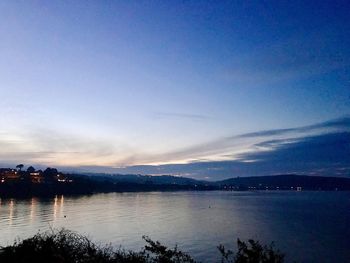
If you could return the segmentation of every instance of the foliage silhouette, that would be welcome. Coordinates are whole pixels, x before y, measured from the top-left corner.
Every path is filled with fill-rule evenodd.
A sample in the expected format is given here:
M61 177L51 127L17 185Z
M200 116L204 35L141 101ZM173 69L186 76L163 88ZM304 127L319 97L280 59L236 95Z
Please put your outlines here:
M17 170L18 168L20 172L24 166L23 164L19 164L16 166Z
M62 230L43 233L39 233L32 237L21 241L17 241L12 245L0 248L0 262L27 263L35 262L40 263L48 262L55 263L129 263L133 262L138 263L194 263L196 262L190 255L179 250L176 245L173 249L167 247L156 241L151 240L149 237L143 236L146 243L145 247L140 251L127 251L121 248L115 249L111 246L100 246L95 244L91 240L84 236L68 230L62 228ZM218 247L222 257L220 262L249 263L283 263L284 257L278 250L274 250L273 246L262 246L259 242L252 240L248 240L248 245L244 242L238 240L238 251L236 254L231 250L227 250L221 245Z
M27 168L27 172L30 173L34 173L35 172L35 168L32 166L31 166Z
M178 249L176 245L174 249L170 249L159 243L161 242L151 240L148 236L143 236L143 238L147 243L147 245L145 245L144 251L146 254L150 252L150 253L154 255L151 262L168 263L179 263L183 262L194 263L195 261L191 256L179 250Z
M278 250L274 249L274 245L272 242L269 246L263 245L265 246L261 245L259 241L252 240L252 239L248 240L248 244L238 239L237 241L238 251L236 254L231 250L227 250L223 245L219 245L218 248L222 256L221 262L224 263L284 263L284 255Z

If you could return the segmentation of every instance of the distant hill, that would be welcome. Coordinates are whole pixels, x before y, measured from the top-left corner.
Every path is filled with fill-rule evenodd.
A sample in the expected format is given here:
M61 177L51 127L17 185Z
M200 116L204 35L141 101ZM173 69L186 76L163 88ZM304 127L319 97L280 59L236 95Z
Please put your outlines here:
M148 175L122 174L113 174L111 175L107 174L91 173L83 174L96 181L104 181L117 182L145 184L155 184L160 185L165 184L169 185L173 184L178 185L210 185L214 183L206 181L200 181L195 179L184 177L167 175L155 176Z
M334 177L312 176L289 174L283 175L264 176L244 177L240 177L232 178L216 182L215 183L222 188L228 187L231 188L244 190L245 189L271 189L290 190L291 188L296 189L294 188L300 187L304 190L350 190L350 178L338 177Z
M89 178L93 180L116 183L131 183L139 185L147 185L152 184L161 186L162 185L195 186L209 186L213 189L228 190L226 189L239 190L263 190L267 189L276 190L296 190L298 186L303 190L350 190L350 178L338 177L309 176L305 175L288 174L250 177L239 177L213 182L205 181L201 181L189 178L166 175L161 176L139 175L132 175L134 174L123 175L89 174Z
M44 171L31 169L24 171L7 168L8 169L0 169L0 197L54 196L58 194L73 195L80 195L107 192L131 192L154 191L189 191L212 190L231 190L235 191L258 190L350 190L350 178L311 176L289 174L269 176L241 177L232 178L215 182L201 181L190 178L166 175L158 176L128 174L124 175L94 174L64 174L53 168L48 168Z

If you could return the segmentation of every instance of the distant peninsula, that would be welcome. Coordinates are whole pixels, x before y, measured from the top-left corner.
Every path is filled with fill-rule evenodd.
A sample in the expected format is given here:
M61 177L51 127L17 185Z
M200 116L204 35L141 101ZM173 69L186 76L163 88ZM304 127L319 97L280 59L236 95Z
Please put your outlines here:
M338 177L311 176L290 174L266 176L242 177L237 177L215 182L191 179L190 178L166 175L158 176L127 174L129 175L113 174L77 174L60 172L54 168L47 168L44 170L36 170L33 166L29 166L26 170L23 169L24 165L20 164L13 168L0 168L0 197L20 197L66 195L81 195L108 192L127 192L150 191L194 191L213 190L236 191L280 190L299 191L309 190L324 191L346 191L350 190L350 178Z

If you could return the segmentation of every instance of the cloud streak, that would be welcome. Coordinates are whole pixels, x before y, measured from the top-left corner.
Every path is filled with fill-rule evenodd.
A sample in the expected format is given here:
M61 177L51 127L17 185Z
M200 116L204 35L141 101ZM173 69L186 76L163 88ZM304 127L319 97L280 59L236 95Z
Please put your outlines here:
M89 136L81 136L74 134L65 133L55 130L39 129L28 131L23 131L15 135L11 135L10 140L8 134L0 135L0 158L3 163L15 163L22 162L34 164L51 165L67 165L71 166L92 164L92 162L99 165L109 165L115 162L116 157L122 153L127 151L132 152L132 149L122 144L118 144L118 149L115 144L106 139L87 137Z
M157 112L154 114L157 119L182 119L196 121L205 121L210 120L213 118L211 117L206 115L198 114L180 113L174 112Z
M333 176L350 176L350 132L335 132L325 134L305 137L295 141L287 141L283 140L267 141L262 144L266 145L273 146L270 151L264 151L247 153L242 155L240 160L216 161L196 162L185 164L148 165L140 166L133 166L116 169L110 168L107 172L114 173L134 173L160 175L165 174L180 175L200 179L218 180L238 176L251 176L268 175L288 173L294 173L310 175ZM104 170L93 167L88 167L93 171L100 172Z
M350 117L342 117L344 118L340 118L312 125L305 126L301 127L282 129L277 129L261 131L249 133L246 133L238 136L239 137L243 138L248 137L262 137L271 136L282 135L290 133L303 133L317 131L321 131L327 129L346 129L344 130L350 129ZM232 136L234 137L232 138L237 137L237 136Z
M329 132L350 131L350 117L344 117L316 124L299 127L284 129L274 129L229 136L197 145L173 151L166 152L159 154L134 156L132 161L136 163L146 164L179 163L186 163L200 161L219 161L236 159L237 160L241 159L244 153L254 152L267 150L271 148L271 145L266 144L262 147L267 138L273 138L275 140L297 140L307 136L321 134ZM128 159L124 161L127 163Z
M229 136L205 143L172 151L152 154L135 149L121 142L100 138L83 137L73 134L64 133L54 130L48 130L42 129L29 132L23 132L15 135L4 132L0 133L0 158L2 163L14 164L20 162L65 167L70 170L84 170L127 173L158 174L168 174L185 175L202 179L207 176L213 180L236 175L254 175L287 172L303 172L323 174L330 173L334 175L348 175L349 160L350 152L349 148L350 138L350 117L345 117L306 126L283 129L274 129Z

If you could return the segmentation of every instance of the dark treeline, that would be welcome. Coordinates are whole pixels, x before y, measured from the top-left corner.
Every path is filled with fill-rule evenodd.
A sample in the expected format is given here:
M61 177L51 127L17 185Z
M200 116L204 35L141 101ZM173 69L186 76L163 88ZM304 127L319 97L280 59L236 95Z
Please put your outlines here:
M38 196L47 196L59 194L84 194L92 192L92 184L89 180L79 179L76 182L73 177L60 172L54 168L46 168L44 171L38 170L31 166L24 170L23 171L24 164L16 165L17 169L5 168L0 168L0 196L5 197L15 197Z
M144 184L123 182L113 183L106 181L96 181L90 178L84 178L78 175L67 175L73 182L54 182L50 183L34 184L30 182L4 183L0 184L0 197L16 197L39 196L51 196L60 194L75 195L113 192L127 192L150 191L168 191L213 190L218 188L211 186L178 185L174 184Z
M0 168L0 197L18 197L41 196L52 196L60 194L73 195L91 194L101 192L127 192L150 191L190 191L213 190L239 191L254 190L295 190L299 191L306 190L350 190L350 178L312 176L290 175L263 176L251 177L238 177L216 182L201 181L189 178L171 176L123 175L89 174L85 175L77 174L67 174L60 172L54 168L48 168L43 171L37 170L31 166L24 170L22 164L15 167L18 169L4 168Z
M18 165L17 169L5 168L0 169L0 197L19 197L42 196L52 196L60 194L71 195L75 195L90 194L102 192L125 192L148 191L165 191L196 190L213 190L219 188L212 185L189 183L178 183L167 180L159 183L154 183L149 176L147 180L137 181L139 180L118 180L118 177L98 176L91 176L75 174L65 174L54 168L48 168L44 171L36 170L31 166L26 170L22 170L24 165ZM193 182L196 180L187 179Z

